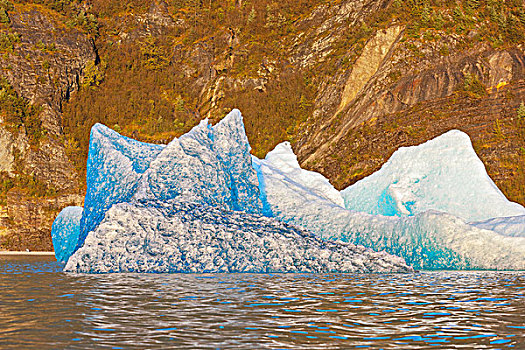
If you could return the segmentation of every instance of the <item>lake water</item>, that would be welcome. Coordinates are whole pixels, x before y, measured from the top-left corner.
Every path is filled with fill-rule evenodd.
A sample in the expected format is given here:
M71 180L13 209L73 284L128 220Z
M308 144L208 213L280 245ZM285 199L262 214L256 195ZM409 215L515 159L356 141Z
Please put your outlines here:
M402 349L447 348L506 348L525 349L525 272L424 272L404 275L324 274L232 274L202 275L178 274L127 274L93 275L65 274L53 257L27 257L0 256L0 349L77 349L96 348L119 349L125 348L148 349L155 348L178 349L184 348L311 349L391 348Z

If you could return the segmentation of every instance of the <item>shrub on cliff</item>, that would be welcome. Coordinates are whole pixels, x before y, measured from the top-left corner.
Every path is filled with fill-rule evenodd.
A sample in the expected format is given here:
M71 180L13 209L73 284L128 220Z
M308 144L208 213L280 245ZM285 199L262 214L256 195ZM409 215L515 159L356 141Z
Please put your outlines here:
M520 120L521 119L525 118L525 106L523 102L522 102L519 107L517 111L517 116Z

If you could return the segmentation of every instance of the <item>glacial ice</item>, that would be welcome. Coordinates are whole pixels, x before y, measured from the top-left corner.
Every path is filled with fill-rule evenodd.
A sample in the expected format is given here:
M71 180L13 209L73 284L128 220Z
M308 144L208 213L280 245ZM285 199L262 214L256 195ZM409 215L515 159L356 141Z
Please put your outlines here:
M82 247L68 260L64 271L97 273L120 272L153 272L157 273L178 272L201 273L232 272L407 272L414 271L400 258L391 256L384 252L377 252L358 246L337 242L325 242L310 233L282 223L272 218L238 211L228 211L206 205L182 203L176 200L158 201L141 200L128 203L120 203L111 207L98 227L88 235Z
M62 210L53 222L51 236L57 261L64 263L66 262L74 251L76 249L80 233L80 222L83 211L83 207L69 206Z
M106 211L115 203L129 201L135 192L142 174L149 168L149 164L166 146L143 143L123 136L101 124L95 124L91 129L87 168L87 187L82 218L80 235L76 249L80 247L86 237L102 220Z
M483 164L474 151L469 136L459 130L452 130L421 145L410 147L402 147L396 151L380 170L350 186L341 192L347 209L378 215L395 216L409 216L431 209L449 213L470 221L479 221L497 217L525 215L525 208L518 204L509 201L497 187L488 175Z
M282 171L280 163L272 161L271 151L264 160L253 157L254 166L257 170L260 181L264 188L265 198L271 211L278 219L310 231L327 240L342 240L379 250L383 249L392 254L401 256L416 269L507 269L514 270L525 269L525 239L520 237L504 237L496 231L487 230L469 224L461 218L450 214L433 210L427 210L407 217L376 215L344 209L320 194L318 190L305 184L296 173ZM478 201L483 199L482 194L478 194ZM433 199L422 198L430 203Z
M235 109L220 122L212 127L206 119L186 134L164 146L146 144L126 138L99 124L93 126L88 163L88 188L76 248L57 253L66 264L65 271L102 273L109 272L376 272L410 272L405 262L419 269L525 269L525 221L522 207L507 200L487 175L482 163L477 159L466 134L454 130L420 146L400 149L380 171L340 193L320 174L301 169L289 143L280 144L262 160L251 155L240 112ZM62 222L68 212L59 215L53 227L54 246L59 250L67 246L59 241L75 234Z
M266 215L264 195L260 193L257 174L252 165L250 150L240 112L235 109L214 127L205 120L186 134L164 146L149 145L125 138L99 124L93 127L88 162L88 191L86 197L86 207L80 223L81 234L76 250L67 260L65 271L98 273L115 272L382 272L404 272L411 271L402 258L341 242L326 242L305 231L283 223Z
M344 201L341 193L334 188L330 183L328 179L321 174L316 172L306 170L301 168L293 151L289 142L284 142L277 145L273 150L269 152L265 158L265 163L276 169L288 178L293 179L295 183L314 193L320 197L325 198L342 207L344 207Z
M473 222L469 224L479 228L493 231L498 233L502 235L514 237L525 237L525 215L520 216L506 217L501 217L493 218L483 221Z

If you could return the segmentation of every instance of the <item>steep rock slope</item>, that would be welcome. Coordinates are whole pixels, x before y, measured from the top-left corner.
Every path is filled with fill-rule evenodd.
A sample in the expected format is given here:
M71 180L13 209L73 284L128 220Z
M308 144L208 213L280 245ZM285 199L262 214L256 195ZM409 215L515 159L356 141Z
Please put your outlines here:
M6 214L0 239L0 246L15 249L51 249L51 243L49 234L52 216L65 204L82 204L82 198L77 193L80 182L73 162L68 158L61 120L62 105L79 86L83 69L87 62L96 60L96 52L91 39L83 32L65 25L66 19L42 6L16 3L8 9L8 23L1 24L0 68L2 72L2 87L5 92L2 98L0 137L2 144L2 154L0 164L4 185L2 189L3 204Z

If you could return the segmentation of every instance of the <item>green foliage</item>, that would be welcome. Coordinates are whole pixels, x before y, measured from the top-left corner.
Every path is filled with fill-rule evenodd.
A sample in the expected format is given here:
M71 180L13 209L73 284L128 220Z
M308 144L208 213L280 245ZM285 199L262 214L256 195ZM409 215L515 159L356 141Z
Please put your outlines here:
M0 0L0 8L4 9L6 11L12 11L14 8L14 6L11 1L7 0Z
M517 111L517 116L520 120L521 119L525 118L525 104L522 102L518 108Z
M377 11L359 23L342 22L339 30L345 31L342 39L333 43L333 51L311 76L289 63L290 45L300 32L309 33L312 22L316 25L322 15L312 16L312 10L328 0L301 0L293 1L257 0L231 1L167 0L168 12L179 25L163 27L161 36L153 25L150 36L143 36L146 23L130 19L143 18L152 4L151 0L93 0L81 9L75 1L64 1L57 11L81 18L91 17L100 22L96 44L105 66L91 64L86 67L81 88L64 107L63 121L68 152L71 159L78 159L78 169L83 168L87 152L90 128L96 121L118 127L121 133L147 142L166 142L188 130L206 115L215 121L233 107L241 109L245 118L246 128L255 153L260 156L284 139L294 140L301 124L312 114L314 101L321 77L334 75L340 69L350 69L369 39L379 30L396 23L407 27L405 34L406 46L416 58L423 55L421 41L438 41L443 34L462 33L456 36L460 45L436 45L444 56L461 49L461 41L475 31L477 39L501 47L520 41L519 33L524 31L525 15L522 5L506 1L482 0L394 0L391 5ZM476 99L487 94L478 76L466 75L460 90ZM261 71L268 80L265 91L239 87L252 78L261 78ZM227 83L218 84L219 98L212 103L208 95L218 81L218 76L225 75ZM129 33L132 40L117 40L118 33ZM401 79L397 72L388 77L393 81ZM83 26L84 20L78 20L74 25Z
M0 171L0 205L4 207L7 203L7 192L15 186L14 180L10 177L8 173L4 171Z
M71 26L77 27L85 31L91 35L96 36L99 34L99 26L98 21L94 14L90 13L87 13L83 10L82 10L74 16L72 20L68 22L68 25Z
M20 38L18 34L16 33L6 33L2 32L1 34L0 32L0 52L13 52L14 49L16 44L20 42Z
M500 120L498 119L496 119L495 123L494 121L493 131L494 137L497 139L495 140L501 141L505 139L505 135L502 128L502 124Z
M480 0L467 0L465 4L466 8L473 10L477 9L479 8L481 4L480 5Z
M65 23L71 27L75 27L86 32L95 37L99 35L99 25L97 17L90 9L92 6L91 2L88 2L80 0L33 0L29 2L43 5L54 11L55 11L63 15L70 20Z
M246 129L256 156L262 157L278 143L285 139L294 142L294 137L300 127L312 113L315 93L314 86L301 73L289 72L284 72L279 81L272 81L267 84L266 91L262 91L251 89L236 93L232 91L226 94L227 98L222 103L226 111L232 108L238 108L243 112Z
M486 96L487 92L485 87L476 74L466 73L464 75L463 91L467 92L470 96L476 98L480 98Z
M60 13L67 14L69 13L72 7L78 1L72 0L48 0L44 2L52 9Z
M525 39L525 6L521 1L509 0L460 0L454 1L442 0L410 0L404 1L396 0L392 3L391 10L392 16L402 23L407 24L407 38L419 38L421 34L430 29L444 30L448 32L455 32L459 34L466 34L472 31L478 32L481 38L490 42L496 47L512 44L523 43Z
M0 0L0 23L1 23L5 24L10 23L9 14L8 16L8 11L10 11L13 9L13 5L10 1L6 0Z
M55 195L57 193L56 189L52 186L45 183L41 181L33 175L26 175L22 174L16 176L13 180L15 187L25 190L28 195L35 197L47 197Z
M105 71L107 66L105 62L103 61L98 64L95 63L95 61L90 61L84 69L83 73L83 77L81 83L81 87L84 88L94 87L98 87L104 79L105 75Z
M26 100L20 97L9 83L4 77L0 77L0 116L11 130L16 133L23 128L31 145L37 146L43 134L42 123L39 117L40 109L33 106Z
M256 11L254 7L252 7L252 8L249 15L247 19L247 24L251 24L256 18Z
M8 14L6 10L2 8L0 8L0 23L9 23L10 21Z
M45 183L37 179L34 175L30 175L19 173L11 175L4 171L0 171L0 205L3 206L7 204L7 194L11 189L16 188L23 190L28 195L34 197L47 197L56 195L57 191L53 186L45 184Z
M155 40L152 36L148 36L141 44L140 50L142 57L142 63L147 70L160 70L164 68L169 64L169 60L166 56L166 54L161 46L156 45Z
M43 52L48 52L48 53L57 51L55 43L47 43L47 44L41 41L38 41L35 45L35 47L39 50Z

